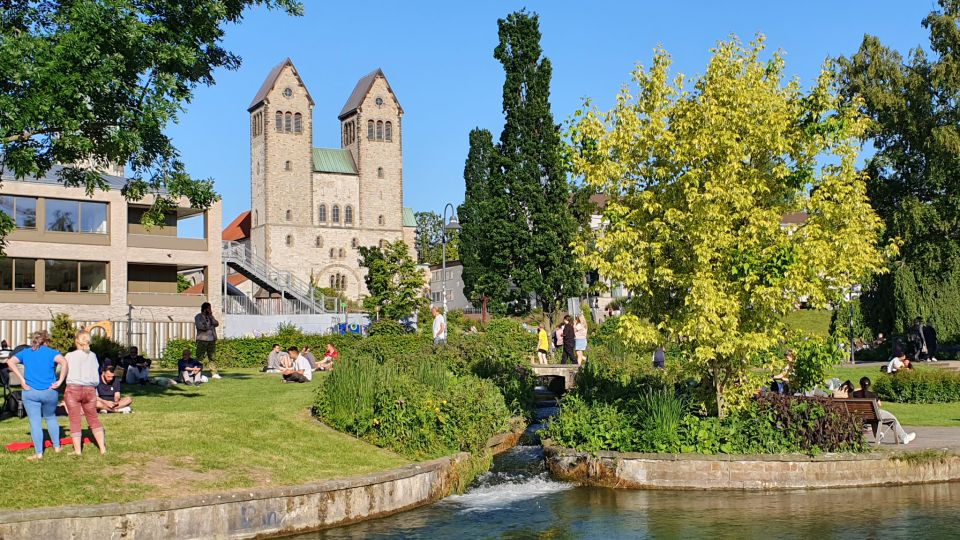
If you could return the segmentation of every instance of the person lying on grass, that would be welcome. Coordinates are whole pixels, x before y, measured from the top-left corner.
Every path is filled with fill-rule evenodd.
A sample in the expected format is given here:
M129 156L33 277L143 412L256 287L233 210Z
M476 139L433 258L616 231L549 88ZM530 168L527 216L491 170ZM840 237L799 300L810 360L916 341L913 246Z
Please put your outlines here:
M286 368L281 372L283 376L283 382L291 382L304 383L312 380L312 370L308 362L304 356L300 355L299 349L295 346L288 347L287 353L292 364L289 368Z
M97 407L98 411L115 412L130 406L132 403L132 398L128 397L122 397L120 391L120 378L115 375L116 368L113 365L104 370L100 377L100 382L97 387Z
M202 365L199 361L192 357L192 353L191 349L187 348L183 351L181 360L178 363L178 372L183 383L187 385L198 385L202 383Z

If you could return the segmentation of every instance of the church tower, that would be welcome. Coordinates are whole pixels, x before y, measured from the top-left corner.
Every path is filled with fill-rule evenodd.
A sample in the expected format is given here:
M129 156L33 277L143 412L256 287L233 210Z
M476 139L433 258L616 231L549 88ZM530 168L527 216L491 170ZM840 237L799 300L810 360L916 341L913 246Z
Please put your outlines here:
M254 253L268 260L277 260L296 254L297 242L306 243L309 235L303 228L312 226L311 178L312 174L311 154L313 137L312 112L314 101L291 60L288 58L272 69L248 108L250 119L251 163L251 245Z

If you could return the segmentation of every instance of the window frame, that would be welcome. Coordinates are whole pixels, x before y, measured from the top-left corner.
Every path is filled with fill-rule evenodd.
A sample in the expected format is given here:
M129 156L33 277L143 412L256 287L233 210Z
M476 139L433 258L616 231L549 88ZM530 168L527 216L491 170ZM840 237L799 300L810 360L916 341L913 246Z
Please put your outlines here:
M352 205L346 205L344 208L344 224L349 225L353 225L353 209Z
M388 142L392 142L392 122L386 120L384 127L384 139Z
M334 204L331 210L331 223L340 224L340 208L338 204Z
M325 203L319 204L318 215L318 221L322 223L327 223L327 207Z

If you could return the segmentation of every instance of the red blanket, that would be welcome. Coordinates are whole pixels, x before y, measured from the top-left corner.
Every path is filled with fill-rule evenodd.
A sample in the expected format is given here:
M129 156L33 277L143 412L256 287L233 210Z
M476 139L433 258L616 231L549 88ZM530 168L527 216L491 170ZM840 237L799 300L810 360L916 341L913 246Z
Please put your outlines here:
M34 444L29 441L27 442L14 442L5 446L6 450L13 452L33 448ZM72 445L73 441L71 437L65 437L61 439L61 445ZM44 448L50 448L53 446L51 440L44 440ZM91 444L91 440L87 437L83 437L83 444Z

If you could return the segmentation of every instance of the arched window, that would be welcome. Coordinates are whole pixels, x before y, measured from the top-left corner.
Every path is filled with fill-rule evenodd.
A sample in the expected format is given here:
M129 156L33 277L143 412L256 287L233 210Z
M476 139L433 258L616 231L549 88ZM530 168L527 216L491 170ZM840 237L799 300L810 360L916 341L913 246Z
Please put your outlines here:
M292 169L292 163L290 160L286 160L285 163L284 167L286 171L291 171Z
M344 248L340 248L339 251L339 256L341 259L345 258L345 250Z
M292 211L288 209L285 213L285 217L287 221L292 221Z
M291 132L292 130L292 115L290 112L286 112L284 116L284 131L287 132Z
M355 249L358 247L358 240L355 236L351 241L351 247Z
M379 248L382 249L385 247L386 241L382 239L381 239L378 244Z
M385 124L385 131L384 136L386 141L392 141L392 122L388 121Z
M319 204L319 222L326 222L327 220L327 208L325 204L321 204L320 206Z
M329 252L330 256L330 258L334 258L335 256L335 248L330 248Z
M324 247L323 246L323 240L321 236L316 236L315 241L315 247L320 248Z
M298 133L302 133L302 117L301 113L294 113L294 132Z
M383 122L381 121L377 121L376 124L376 139L379 140L383 140Z
M379 178L384 178L384 170L382 167L378 167L377 172L378 179Z
M347 278L345 275L341 275L340 278L340 289L341 291L346 290L347 286Z
M378 224L382 226L385 224L385 219L383 215L379 215L381 216L378 216Z
M344 224L353 224L353 209L351 205L347 205L344 210Z
M251 119L251 135L256 137L257 133L257 116L252 114Z
M367 124L368 138L368 140L374 140L375 138L375 123L373 120L369 120Z
M332 207L331 216L331 221L334 223L339 223L340 221L340 208L337 204Z
M288 247L292 247L293 245L293 236L291 235L287 235L285 240Z
M258 226L258 220L259 222L258 215L258 211L256 210L254 210L253 215L253 225L254 227Z
M335 289L336 287L336 279L334 275L331 275L329 280L331 289Z
M283 132L283 113L277 110L275 117L275 128L277 132Z

